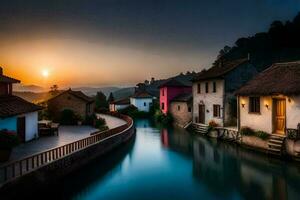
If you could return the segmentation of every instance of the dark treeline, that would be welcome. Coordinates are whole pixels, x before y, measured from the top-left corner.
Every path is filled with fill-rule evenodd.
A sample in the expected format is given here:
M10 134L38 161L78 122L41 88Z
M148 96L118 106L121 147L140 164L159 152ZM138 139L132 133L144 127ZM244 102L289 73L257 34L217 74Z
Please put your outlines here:
M258 70L260 71L268 67L273 63L278 62L284 62L291 61L300 60L300 12L298 15L291 21L281 22L283 21L274 21L270 26L268 32L264 32L258 33L253 36L240 38L236 41L233 47L226 46L220 50L217 61L218 59L223 58L231 60L232 59L245 58L250 54L250 59L252 63L256 65Z

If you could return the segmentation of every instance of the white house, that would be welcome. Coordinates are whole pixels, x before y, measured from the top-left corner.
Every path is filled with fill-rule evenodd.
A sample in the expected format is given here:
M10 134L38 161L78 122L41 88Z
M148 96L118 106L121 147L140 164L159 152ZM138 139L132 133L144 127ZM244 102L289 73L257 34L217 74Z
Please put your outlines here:
M143 92L138 92L133 95L130 99L130 104L134 106L140 111L149 112L151 105L152 107L153 100L153 96L146 92L142 91Z
M110 102L109 106L109 110L112 112L116 112L116 111L124 109L130 106L130 100L129 98L125 98L123 99L118 100L111 102Z
M202 71L193 81L193 122L197 124L209 124L210 121L214 121L220 126L236 126L237 120L237 111L236 104L237 100L233 92L240 87L254 76L257 72L255 67L250 63L248 59L243 59L228 61L221 59L216 65L205 71Z
M20 83L20 81L7 76L3 75L3 71L0 66L0 130L5 129L16 132L19 137L23 142L31 140L38 136L38 111L43 108L32 103L28 102L21 98L16 96L12 96L12 84L16 83Z
M239 120L238 122L239 128L244 127L249 127L256 130L260 130L269 133L279 134L284 136L289 132L298 132L300 120L300 60L299 62L279 63L274 64L250 81L236 92L238 96L238 102Z

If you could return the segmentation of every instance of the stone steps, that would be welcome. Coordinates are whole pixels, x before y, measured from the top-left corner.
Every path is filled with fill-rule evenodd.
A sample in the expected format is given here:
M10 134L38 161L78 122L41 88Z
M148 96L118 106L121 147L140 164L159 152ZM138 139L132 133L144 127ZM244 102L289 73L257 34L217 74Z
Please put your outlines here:
M198 124L194 123L193 126L194 131L201 134L207 134L208 132L208 127L209 129L208 125L204 124Z
M271 134L268 144L268 153L272 155L281 156L282 154L282 148L284 144L285 137L280 135L272 134Z

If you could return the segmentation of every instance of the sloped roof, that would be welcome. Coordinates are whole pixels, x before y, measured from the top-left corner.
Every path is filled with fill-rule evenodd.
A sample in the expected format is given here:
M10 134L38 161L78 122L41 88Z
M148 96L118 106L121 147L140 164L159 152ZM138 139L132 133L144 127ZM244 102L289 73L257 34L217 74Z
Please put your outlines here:
M74 91L70 89L67 90L63 92L62 92L56 96L48 100L49 101L51 101L53 99L57 98L57 97L62 95L66 93L70 94L88 103L90 103L94 101L94 98L88 96L83 93L84 92L78 91Z
M20 80L15 79L4 75L2 74L0 74L0 82L5 83L20 83Z
M248 59L244 58L246 59L239 59L231 61L223 61L221 64L221 62L215 66L214 66L207 70L202 72L197 76L193 79L193 82L203 80L209 79L218 78L222 77L232 70L239 66L240 65L245 63L248 62Z
M278 94L289 95L296 95L300 94L300 61L296 61L298 62L276 63L269 68L259 74L253 79L251 80L238 90L236 92L237 95L274 95Z
M112 102L112 104L119 105L126 105L130 104L130 99L128 98L122 98L124 99L117 100Z
M162 83L159 87L159 88L166 87L191 87L192 84L188 85L187 83L184 83L180 81L175 79L176 78L170 78L172 79L168 79Z
M192 93L183 93L185 94L181 94L177 96L170 101L174 102L188 102L192 101L193 95L192 97Z
M19 97L11 95L3 95L5 96L0 96L0 118L5 118L14 116L26 113L34 112L43 109L43 107L36 105L25 100Z
M137 92L131 97L136 98L153 98L153 96L147 92L145 91L139 91L141 92Z

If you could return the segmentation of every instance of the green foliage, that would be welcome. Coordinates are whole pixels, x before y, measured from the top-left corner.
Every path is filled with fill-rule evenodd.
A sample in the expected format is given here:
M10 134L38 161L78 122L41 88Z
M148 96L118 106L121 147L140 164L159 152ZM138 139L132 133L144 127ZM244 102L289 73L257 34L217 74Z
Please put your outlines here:
M248 136L253 136L255 134L254 130L248 127L242 127L240 132L242 136L243 135Z
M100 91L98 92L97 92L95 100L96 108L97 111L102 110L103 112L103 110L107 111L108 110L108 106L109 106L107 99L106 101L106 96Z
M169 113L166 114L166 115L161 112L160 110L156 110L155 114L154 115L154 120L158 123L160 123L164 125L171 125L173 121L173 116Z
M105 119L104 119L100 117L99 117L95 119L95 128L102 130L106 130L109 128L106 126L106 122Z
M114 97L112 92L110 92L110 94L108 98L108 103L109 103L114 101Z
M139 111L135 106L131 105L129 106L128 107L118 111L119 113L130 116L132 118L146 118L150 116L150 114L146 112L142 111Z
M274 21L270 26L269 30L265 32L258 33L252 36L243 37L236 40L235 45L232 47L225 46L220 52L218 58L224 58L230 60L247 57L248 54L250 54L250 60L257 68L260 71L271 65L272 63L299 60L300 58L300 17L300 13L291 21L282 22L280 21Z
M16 133L11 131L9 131L5 129L1 130L0 131L0 149L4 149L7 150L11 149L16 146L20 143L20 141Z
M255 135L263 140L264 140L268 139L270 135L267 133L263 131L257 131L256 130Z
M153 100L151 107L150 105L149 114L150 116L154 116L156 111L159 110L160 110L160 106L158 101L157 100Z
M94 114L92 115L90 115L86 116L86 117L83 123L85 125L94 126L94 122L96 118L96 115Z
M77 123L77 117L74 112L75 111L68 109L63 110L60 114L60 121L59 119L60 124L65 125L76 125Z

